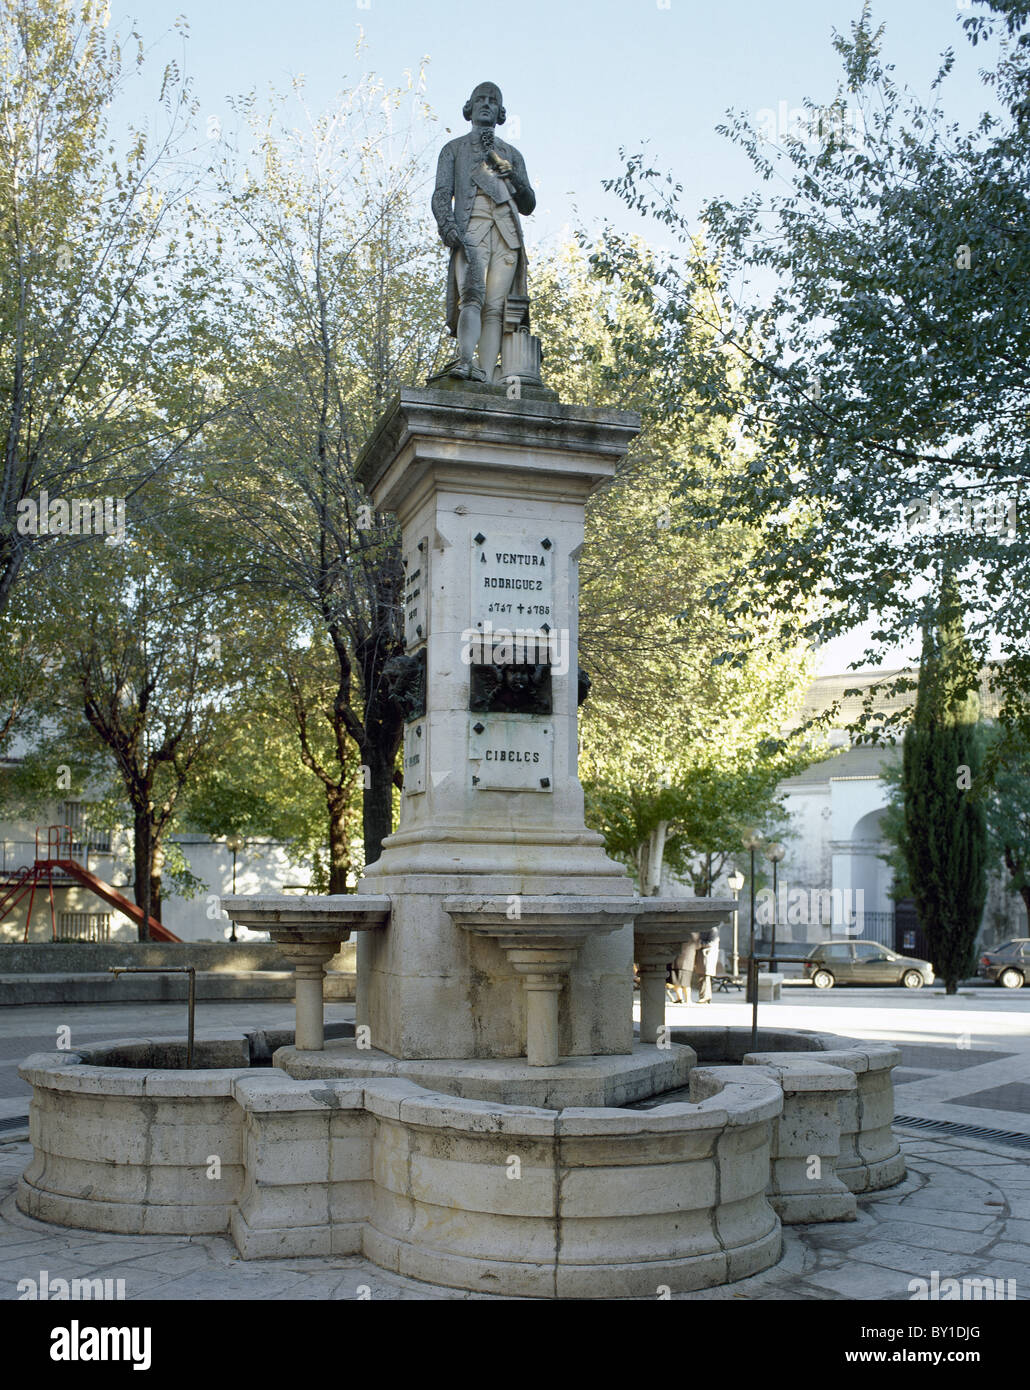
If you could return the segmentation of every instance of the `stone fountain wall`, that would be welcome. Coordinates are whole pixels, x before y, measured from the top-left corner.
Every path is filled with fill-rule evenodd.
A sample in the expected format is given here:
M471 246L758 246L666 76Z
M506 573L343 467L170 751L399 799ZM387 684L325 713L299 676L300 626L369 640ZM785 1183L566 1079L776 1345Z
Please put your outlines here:
M18 1206L29 1215L81 1229L139 1233L230 1233L245 1259L362 1254L385 1269L457 1288L533 1297L653 1297L661 1287L685 1292L742 1278L776 1263L782 1222L852 1219L855 1192L898 1181L905 1173L896 1142L882 1123L896 1051L829 1035L785 1035L793 1050L739 1055L738 1065L696 1066L690 1073L690 1099L680 1090L641 1107L578 1105L550 1108L462 1098L400 1076L293 1078L277 1067L255 1070L253 1041L222 1039L204 1059L209 1066L192 1071L95 1064L170 1060L155 1042L111 1045L88 1055L56 1054L31 1057L20 1072L34 1087L31 1128L35 1155L19 1186ZM736 1050L750 1029L690 1031L701 1052ZM221 1159L218 1177L211 1177L211 1156Z

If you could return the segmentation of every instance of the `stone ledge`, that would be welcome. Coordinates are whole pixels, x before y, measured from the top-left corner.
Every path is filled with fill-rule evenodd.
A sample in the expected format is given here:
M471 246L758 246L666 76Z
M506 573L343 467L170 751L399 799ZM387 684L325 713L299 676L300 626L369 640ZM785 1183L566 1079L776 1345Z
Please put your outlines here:
M786 1092L854 1091L856 1081L854 1071L849 1067L832 1064L826 1061L795 1061L793 1054L753 1053L744 1058L745 1065L761 1067L764 1072L774 1076Z
M299 1081L323 1078L407 1078L428 1092L440 1092L463 1099L558 1110L570 1106L621 1106L653 1093L683 1086L696 1057L690 1047L674 1046L667 1049L636 1043L631 1054L614 1054L596 1057L564 1057L557 1067L530 1067L523 1059L483 1060L402 1061L374 1048L358 1049L352 1040L337 1040L318 1053L283 1047L274 1056L274 1065Z
M47 1004L154 1002L185 1002L185 976L125 975L117 979L105 972L35 974L25 972L0 977L0 1006L10 1007ZM261 969L252 971L222 971L198 972L196 976L196 995L198 1002L217 1000L292 1000L295 996L295 978L292 970ZM329 971L324 982L325 999L352 1002L356 994L356 973L344 971Z

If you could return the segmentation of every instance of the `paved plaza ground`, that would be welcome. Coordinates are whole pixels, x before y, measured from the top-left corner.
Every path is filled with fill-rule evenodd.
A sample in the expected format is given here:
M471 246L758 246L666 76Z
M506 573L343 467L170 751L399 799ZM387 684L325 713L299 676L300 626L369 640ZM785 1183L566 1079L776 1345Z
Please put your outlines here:
M688 1300L911 1300L919 1287L912 1280L990 1279L1019 1300L1030 1295L1030 992L974 987L949 1000L939 990L836 989L829 995L796 985L779 1002L760 1007L760 1026L797 1027L894 1042L902 1048L904 1065L895 1071L897 1114L941 1126L923 1131L902 1121L897 1128L910 1167L907 1179L894 1189L860 1198L858 1221L784 1228L784 1256L774 1269L735 1284L678 1297ZM18 1298L17 1281L48 1271L52 1277L124 1279L127 1300L404 1299L483 1298L390 1275L358 1258L241 1261L228 1237L119 1237L50 1227L22 1215L14 1208L14 1183L30 1157L20 1116L27 1112L28 1090L16 1075L17 1061L32 1051L53 1051L58 1027L71 1028L70 1046L118 1037L181 1033L184 1021L183 1006L141 1004L115 1007L30 1007L0 1011L0 1133L0 1299ZM290 1004L203 1004L198 1010L198 1032L237 1026L288 1027L293 1022ZM669 1007L669 1021L678 1026L746 1025L751 1012L739 996L719 997L711 1006ZM352 1005L328 1005L327 1021L352 1017ZM982 1130L1004 1131L1009 1142L983 1136Z

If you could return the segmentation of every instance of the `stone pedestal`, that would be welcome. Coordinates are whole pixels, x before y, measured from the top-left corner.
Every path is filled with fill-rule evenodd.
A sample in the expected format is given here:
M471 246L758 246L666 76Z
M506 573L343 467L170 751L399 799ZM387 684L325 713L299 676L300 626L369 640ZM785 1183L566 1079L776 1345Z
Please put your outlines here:
M762 972L757 975L759 1002L767 1002L780 1000L784 976L778 973L770 972Z
M535 385L541 385L541 348L540 339L530 334L527 328L516 332L504 334L502 338L500 378L502 382L511 383L513 379Z
M358 462L358 475L379 510L396 513L402 530L406 654L425 663L425 704L406 721L401 823L359 885L359 892L389 895L393 905L389 932L369 934L359 942L357 1020L370 1028L373 1046L399 1058L515 1058L525 1055L528 1013L537 1057L553 1052L556 984L561 976L557 1053L564 1056L628 1054L632 1047L632 881L584 822L582 790L576 776L578 681L578 566L587 497L611 477L638 427L637 416L537 399L508 400L504 391L472 393L425 388L403 390L388 409ZM614 928L588 932L560 971L501 942L497 934L461 930L446 909L446 898L480 896L507 901L556 895L566 899L625 898L628 910Z

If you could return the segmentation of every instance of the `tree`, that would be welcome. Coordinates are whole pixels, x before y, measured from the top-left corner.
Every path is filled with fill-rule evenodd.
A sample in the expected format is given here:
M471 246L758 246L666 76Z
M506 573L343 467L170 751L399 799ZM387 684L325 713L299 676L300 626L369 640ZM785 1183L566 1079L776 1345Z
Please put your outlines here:
M334 706L339 678L335 652L323 627L295 615L295 608L260 593L260 631L236 633L233 648L234 671L245 679L230 730L220 744L217 762L206 768L189 795L185 816L191 827L217 837L232 833L270 836L291 843L294 859L311 863L314 892L346 893L363 860L354 854L354 838L360 839L362 791L365 779L355 744L347 738Z
M932 962L950 996L975 967L975 947L986 898L987 831L983 806L971 793L982 766L982 743L979 727L979 673L965 635L958 586L953 576L944 576L935 613L926 622L915 713L903 743L902 782L904 825L901 843L917 913L927 937Z
M287 600L321 652L326 644L335 666L331 692L318 695L318 710L330 712L331 744L317 759L310 745L312 698L292 676L289 693L306 766L322 780L329 802L334 884L345 881L342 827L356 762L368 770L362 794L365 860L372 863L390 831L403 721L382 672L391 658L403 650L401 615L402 572L396 523L375 513L355 479L355 460L388 398L401 384L419 382L432 370L441 336L443 278L413 197L422 176L418 159L392 125L392 114L407 96L365 79L330 113L306 120L307 130L279 128L245 103L261 160L259 170L227 168L223 180L226 208L241 236L236 271L242 294L229 324L235 365L226 382L227 415L209 437L213 504L219 514L230 508L246 537L252 591Z
M1009 875L1009 890L1021 896L1027 915L1030 936L1030 743L1018 729L995 728L988 730L980 794L983 798L987 823L988 845L992 855L1003 862Z
M269 838L285 845L291 862L308 870L311 893L348 892L348 873L356 873L352 843L360 834L362 780L359 769L353 769L342 806L338 805L340 788L332 773L344 771L328 756L335 743L331 718L332 683L317 684L326 667L324 655L318 661L309 648L286 643L282 655L283 667L272 650L251 653L245 687L229 719L223 721L216 758L204 763L184 793L180 824L218 839L234 834L250 838ZM298 724L288 686L288 674L302 681L306 704L304 725ZM313 748L318 770L311 770L298 755L301 733ZM262 606L261 622L268 625L269 610Z
M679 490L680 479L687 475L699 491L711 488L726 471L740 466L733 422L703 396L691 396L691 407L670 419L652 388L647 365L666 338L646 289L655 265L647 247L634 243L641 279L607 284L604 275L591 275L587 256L570 246L533 274L535 318L548 344L549 379L565 398L640 410L643 428L616 480L590 503L580 570L580 651L594 684L582 712L581 769L590 823L604 832L609 850L635 868L643 892L657 891L663 862L689 877L703 896L730 856L739 852L742 828L783 818L774 794L777 783L813 757L802 748L807 730L782 733L811 676L809 658L798 638L782 649L760 605L732 631L708 595L740 554L751 556L765 542L761 531L734 525L708 530L693 523ZM735 370L724 354L719 367L727 377ZM732 643L736 659L720 659Z
M75 764L82 784L107 784L110 800L128 802L132 824L135 902L160 922L164 847L185 791L206 761L216 757L221 729L231 716L235 677L221 640L239 617L239 607L226 580L225 554L211 535L197 530L193 508L150 499L163 522L137 525L121 544L107 545L101 537L69 554L40 597L40 626L53 651L48 684L35 700L37 760ZM164 499L187 491L173 475ZM141 940L150 929L140 924Z
M634 869L642 896L658 894L663 867L689 880L697 897L710 896L720 875L743 856L742 839L745 829L759 825L770 838L783 834L788 815L775 795L777 783L788 774L771 759L755 768L725 770L718 767L694 768L679 786L663 786L660 778L650 784L588 784L589 820L604 836L608 852Z
M189 93L170 64L160 94L169 118L166 135L153 144L143 132L130 132L128 148L120 155L107 136L105 113L123 81L120 43L106 36L106 6L98 0L6 0L0 11L0 514L0 611L7 604L16 581L60 561L64 551L91 539L75 501L130 498L198 433L208 415L201 378L208 349L207 321L221 295L186 187L171 176L189 112ZM137 65L144 60L138 37Z
M758 193L737 205L714 199L702 212L711 263L692 256L697 240L680 205L681 188L633 154L612 186L628 206L655 217L688 254L670 256L650 285L665 331L650 361L670 413L685 413L700 390L737 418L753 457L709 494L686 490L691 513L701 525L764 526L767 544L732 568L714 595L731 621L742 611L739 584L757 582L788 631L798 602L810 609L808 635L825 641L876 617L867 662L916 635L934 575L947 568L965 583L969 642L981 666L1000 653L990 676L1003 693L1002 719L1030 718L1024 695L1030 687L1030 539L1023 490L1028 479L1030 401L1024 365L1030 350L1030 122L1026 120L1027 6L995 3L1011 32L994 80L1011 104L964 133L897 87L866 5L849 38L835 37L845 74L832 102L806 102L806 124L779 134L734 113L723 130L745 149L763 180L784 179L788 192L768 200ZM598 257L599 268L636 286L642 283L640 258L626 239L610 236ZM727 286L770 282L769 294L732 305ZM736 386L721 370L723 351L748 367ZM700 323L714 335L719 354L695 330ZM936 83L943 84L954 61L946 53Z

